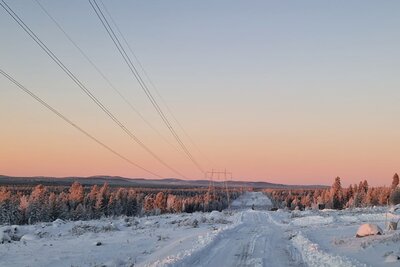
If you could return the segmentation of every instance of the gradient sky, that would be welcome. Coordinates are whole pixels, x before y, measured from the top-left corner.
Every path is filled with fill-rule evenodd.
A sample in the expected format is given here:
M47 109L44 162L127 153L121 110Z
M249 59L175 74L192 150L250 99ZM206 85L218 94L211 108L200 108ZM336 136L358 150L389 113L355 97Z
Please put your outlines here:
M373 185L389 185L394 172L400 172L400 51L400 1L104 1L162 96L202 153L197 150L176 125L177 130L196 158L207 169L227 169L233 172L235 179L297 184L331 184L336 176L340 176L344 185L366 179ZM153 178L108 152L52 114L1 76L0 85L0 174L23 176L85 176L102 174ZM166 177L177 177L135 144L114 125L12 20L4 10L0 8L0 67L83 128L134 161ZM135 114L104 81L62 34L33 0L6 1L15 11L106 106L165 161L192 179L204 177L184 155L166 143ZM132 76L86 0L40 1L113 83L146 118L173 144L173 139Z

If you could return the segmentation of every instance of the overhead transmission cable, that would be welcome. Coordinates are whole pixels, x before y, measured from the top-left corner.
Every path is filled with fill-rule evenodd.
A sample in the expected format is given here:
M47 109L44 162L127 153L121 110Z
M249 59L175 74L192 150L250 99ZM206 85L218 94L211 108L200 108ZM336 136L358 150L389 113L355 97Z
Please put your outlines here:
M208 157L204 154L196 143L191 137L178 120L167 103L162 96L157 87L153 82L139 59L129 43L120 29L118 25L102 0L99 0L106 13L119 34L122 38L123 41L139 66L150 85L154 90L164 106L175 122L187 138L199 153L210 163L216 167L216 164ZM37 1L39 0L34 0Z
M120 121L109 111L107 107L103 105L101 101L92 94L92 93L62 62L41 40L24 22L12 9L4 0L1 0L0 4L4 9L17 23L44 51L72 80L85 94L89 96L92 101L112 120L133 140L138 144L146 151L150 154L159 162L170 170L182 177L188 179L185 176L175 169L170 166L151 150L137 137Z
M13 83L23 91L29 95L38 102L49 110L67 123L98 144L118 157L122 159L132 165L148 173L157 177L162 178L162 176L143 167L124 156L89 133L72 121L65 116L31 91L25 87L17 81L7 73L0 68L0 73L6 78Z
M80 53L97 72L101 76L114 92L116 92L119 96L130 108L134 112L141 118L144 123L148 126L162 139L169 145L178 151L178 149L151 124L133 105L121 92L121 91L116 88L110 80L104 73L83 50L72 38L61 25L40 2L40 0L34 0L40 8L49 18L64 35L69 41Z
M103 26L112 40L114 44L126 63L134 76L150 101L153 106L175 139L181 147L184 152L196 167L204 174L204 170L201 166L196 160L190 152L179 136L176 132L166 116L151 93L146 84L143 80L129 56L116 35L113 29L110 25L107 19L99 6L95 0L88 0L100 21Z

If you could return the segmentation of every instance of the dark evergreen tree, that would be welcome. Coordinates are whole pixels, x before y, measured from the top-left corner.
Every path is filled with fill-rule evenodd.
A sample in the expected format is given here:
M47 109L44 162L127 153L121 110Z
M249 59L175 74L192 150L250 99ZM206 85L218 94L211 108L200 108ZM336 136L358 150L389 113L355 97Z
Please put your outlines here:
M342 209L344 204L343 201L343 190L341 184L340 177L336 177L334 182L331 188L331 194L332 208L335 209Z
M393 177L392 182L391 189L394 190L396 189L399 183L399 177L397 173L395 173Z

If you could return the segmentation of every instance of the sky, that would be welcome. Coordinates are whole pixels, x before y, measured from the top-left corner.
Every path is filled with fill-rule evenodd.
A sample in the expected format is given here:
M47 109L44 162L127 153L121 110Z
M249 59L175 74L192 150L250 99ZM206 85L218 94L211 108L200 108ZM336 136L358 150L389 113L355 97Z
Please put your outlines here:
M340 176L344 185L367 179L370 185L390 185L393 174L400 171L400 104L400 30L400 2L396 1L102 1L119 27L150 79L140 72L179 136L204 170L227 170L233 173L233 179L292 184L332 184L336 176ZM189 160L166 127L124 62L88 2L79 0L60 1L38 0L104 74L130 104L125 103L46 15L35 0L5 1L81 81L116 117L160 158L189 179L202 179L206 176ZM18 176L77 176L108 175L157 178L127 163L94 142L47 110L5 78L0 75L0 174ZM0 68L88 132L132 161L163 177L183 178L164 166L132 140L105 115L29 37L0 7ZM145 123L131 106L145 118Z

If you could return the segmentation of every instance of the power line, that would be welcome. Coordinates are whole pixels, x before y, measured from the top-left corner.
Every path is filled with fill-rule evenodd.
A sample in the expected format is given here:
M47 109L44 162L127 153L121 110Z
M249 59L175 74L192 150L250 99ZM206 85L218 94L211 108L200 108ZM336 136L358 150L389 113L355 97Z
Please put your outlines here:
M158 136L162 138L165 142L178 151L179 150L153 126L133 105L111 82L107 77L93 61L83 50L72 38L65 30L61 25L40 2L40 0L32 0L36 2L43 12L47 15L70 42L80 53L89 63L105 81L110 87L113 90L117 93L120 97L130 108L134 112L153 130L157 133Z
M188 157L203 174L205 172L199 163L198 163L185 145L182 141L179 136L174 129L164 113L161 109L157 102L152 95L150 91L138 72L137 69L130 58L127 54L124 48L109 23L107 19L95 0L89 0L89 2L96 14L99 19L121 55L131 71L153 106L171 133L183 150Z
M181 124L173 113L169 106L162 96L150 77L134 51L122 32L105 5L102 0L99 0L102 6L109 17L113 25L116 29L119 34L133 57L138 64L144 75L147 80L156 93L156 94L160 99L162 103L166 108L168 112L171 116L175 122L187 138L201 155L212 165L216 166L216 164L212 161L201 151L199 147L190 136L188 133Z
M150 154L158 161L163 165L175 173L182 177L186 178L184 175L170 166L165 162L151 150L138 138L121 122L109 111L107 107L103 105L101 101L92 94L90 90L86 88L86 87L62 62L40 39L24 22L12 9L4 0L1 0L0 4L4 9L17 23L45 52L72 80L81 90L85 92L96 105L111 119L133 140L138 144L146 151Z
M135 163L126 157L116 151L101 141L99 140L76 124L50 105L35 94L31 91L25 87L4 71L0 68L0 74L1 74L10 81L41 104L60 118L73 127L88 137L101 146L120 158L132 165L150 174L160 178L164 178L162 176L155 173Z
M204 172L200 165L196 161L179 137L176 133L172 126L169 122L165 115L162 111L144 82L138 72L136 68L127 54L125 50L109 23L107 19L101 10L96 1L89 1L96 14L100 20L102 24L108 33L113 42L130 69L132 73L137 80L139 84L144 91L146 95L149 99L153 106L164 122L185 153L194 164L198 167L201 172Z

